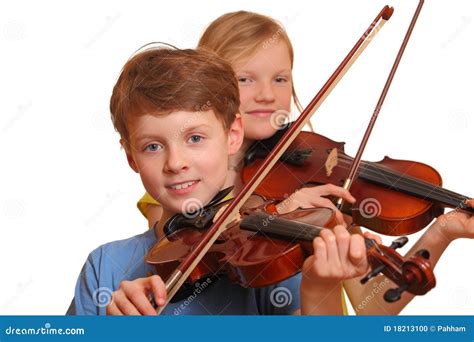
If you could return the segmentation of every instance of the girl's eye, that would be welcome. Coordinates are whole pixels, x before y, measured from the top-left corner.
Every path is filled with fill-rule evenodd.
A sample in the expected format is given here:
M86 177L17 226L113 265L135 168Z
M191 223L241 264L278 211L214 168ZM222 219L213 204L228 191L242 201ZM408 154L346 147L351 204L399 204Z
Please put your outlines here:
M147 145L145 148L146 151L153 152L159 151L162 147L158 144L154 143Z
M202 136L197 135L193 135L188 139L188 143L189 142L193 144L199 143L203 138Z
M251 79L248 77L238 77L238 82L241 83L250 83Z
M275 79L277 83L284 83L288 81L289 80L285 77L278 77Z

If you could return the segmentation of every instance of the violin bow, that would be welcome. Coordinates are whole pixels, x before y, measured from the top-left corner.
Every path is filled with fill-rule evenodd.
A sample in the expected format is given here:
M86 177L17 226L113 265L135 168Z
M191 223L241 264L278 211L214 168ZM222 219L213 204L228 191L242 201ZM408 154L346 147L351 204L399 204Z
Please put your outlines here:
M287 131L265 160L249 182L244 187L209 229L190 254L183 260L175 271L170 275L165 284L167 295L165 304L157 308L157 314L161 313L201 260L219 236L233 221L245 203L284 152L302 130L304 126L308 123L314 113L323 102L335 86L348 70L393 13L393 7L385 6L376 17L369 27L359 39L352 49L295 122Z
M382 92L376 105L372 116L355 157L351 166L349 174L344 182L343 189L349 190L355 177L361 162L362 155L379 114L398 67L413 30L424 2L424 0L419 0L419 2L398 52L391 70L388 76ZM337 201L336 206L340 211L343 207L344 201L341 196Z

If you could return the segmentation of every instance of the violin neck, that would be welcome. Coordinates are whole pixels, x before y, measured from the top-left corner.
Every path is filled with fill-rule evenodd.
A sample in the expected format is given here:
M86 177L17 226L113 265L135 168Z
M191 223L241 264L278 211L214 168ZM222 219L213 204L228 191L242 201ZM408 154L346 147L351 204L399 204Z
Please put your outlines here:
M247 230L262 233L265 235L276 236L287 240L296 241L303 241L312 242L318 235L319 237L321 231L326 228L306 223L281 218L261 212L255 212L243 218L240 225L241 228ZM376 244L375 240L364 237L364 241L367 249L373 248Z
M241 229L263 233L267 235L274 235L291 240L295 240L311 241L318 236L324 227L309 224L291 220L284 219L279 217L261 212L255 212L243 218L240 225Z
M421 199L448 207L459 209L470 213L474 213L474 209L467 206L465 202L470 198L459 194L441 187L424 181L411 176L406 175L382 166L369 162L363 162L359 171L359 177L369 182L384 186L394 190L412 195Z

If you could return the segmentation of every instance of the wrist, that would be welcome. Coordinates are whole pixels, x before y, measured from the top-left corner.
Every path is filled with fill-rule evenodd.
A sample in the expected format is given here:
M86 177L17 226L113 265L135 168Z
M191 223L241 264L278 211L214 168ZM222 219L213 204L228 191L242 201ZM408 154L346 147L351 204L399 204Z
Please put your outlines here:
M343 314L341 297L342 291L342 282L333 282L331 285L327 282L324 284L311 285L302 283L300 290L301 302L301 315L339 315Z
M339 280L334 279L334 280L321 279L320 278L318 282L306 280L303 275L303 279L301 283L300 291L301 295L310 298L319 298L328 296L328 294L336 290L340 290L342 286L343 282Z
M444 230L444 226L443 222L436 221L433 225L429 227L429 228L423 236L423 240L426 240L426 243L431 247L435 246L439 248L446 249L449 245L454 239Z

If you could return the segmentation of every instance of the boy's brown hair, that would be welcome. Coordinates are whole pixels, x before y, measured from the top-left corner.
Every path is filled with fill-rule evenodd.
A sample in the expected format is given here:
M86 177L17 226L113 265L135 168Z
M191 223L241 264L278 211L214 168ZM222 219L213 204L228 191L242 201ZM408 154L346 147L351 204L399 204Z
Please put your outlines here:
M141 104L151 105L158 115L166 115L175 111L205 111L212 109L217 117L222 122L225 129L229 129L234 120L240 104L238 86L235 74L231 66L212 52L188 49L184 50L166 47L152 47L138 53L131 58L125 65L113 90L110 102L111 117L115 128L119 133L124 143L128 143L131 133L127 129L127 122L137 115L145 115L145 111L138 110Z

